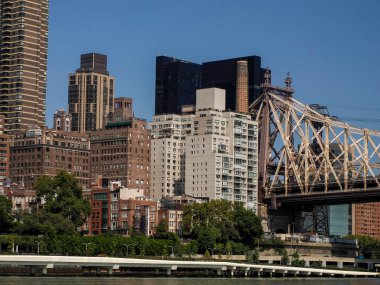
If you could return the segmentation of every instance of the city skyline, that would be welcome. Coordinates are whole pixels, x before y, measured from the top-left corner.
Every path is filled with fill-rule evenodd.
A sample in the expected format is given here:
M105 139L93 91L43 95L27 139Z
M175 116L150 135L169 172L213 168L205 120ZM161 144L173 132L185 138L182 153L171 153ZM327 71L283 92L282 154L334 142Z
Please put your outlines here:
M201 6L194 2L182 5L172 1L159 2L145 1L141 3L126 3L117 0L115 5L103 7L102 1L82 1L75 4L76 10L71 9L75 2L71 0L63 3L52 1L50 13L47 108L47 124L52 126L52 115L56 109L62 108L67 109L67 76L77 65L77 58L81 53L96 52L107 54L109 61L109 69L116 80L115 97L132 97L135 103L136 115L150 120L154 112L154 74L155 56L163 54L198 63L255 54L262 57L263 66L270 66L275 84L282 84L288 70L293 78L296 98L306 103L318 103L328 105L331 114L343 117L378 118L377 113L380 109L371 101L377 92L376 84L380 78L376 68L380 63L380 58L376 56L380 46L379 38L374 37L379 21L375 14L380 5L377 1L368 1L365 6L355 1L347 1L343 3L324 1L313 3L271 1L267 3L261 3L257 1L242 1L238 6L223 0L219 6L210 1L202 2ZM351 122L352 124L376 129L376 122ZM95 21L83 23L83 18L90 17L96 20L98 15L110 20L106 22ZM359 93L361 100L360 105L355 100ZM352 108L362 106L372 108ZM70 21L65 20L70 16Z

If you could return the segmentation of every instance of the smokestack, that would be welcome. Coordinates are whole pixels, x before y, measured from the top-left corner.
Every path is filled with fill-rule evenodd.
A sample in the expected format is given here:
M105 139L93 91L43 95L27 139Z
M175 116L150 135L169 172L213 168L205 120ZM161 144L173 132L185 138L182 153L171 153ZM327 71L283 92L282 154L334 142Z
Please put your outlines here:
M237 112L246 113L248 113L248 62L244 60L238 60L237 63L236 85L236 108L235 108Z

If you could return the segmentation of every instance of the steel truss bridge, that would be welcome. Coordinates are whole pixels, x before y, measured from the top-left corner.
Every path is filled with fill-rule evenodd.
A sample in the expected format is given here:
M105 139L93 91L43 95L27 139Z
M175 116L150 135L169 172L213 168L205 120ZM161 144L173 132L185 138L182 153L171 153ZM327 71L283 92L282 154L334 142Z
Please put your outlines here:
M268 70L265 75L265 81L262 86L263 94L250 107L250 113L259 123L259 189L259 200L274 209L284 207L295 207L380 201L380 132L352 126L347 123L328 115L325 108L318 105L306 105L296 100L293 96L294 91L291 86L292 81L289 76L285 79L286 87L271 86L270 74Z

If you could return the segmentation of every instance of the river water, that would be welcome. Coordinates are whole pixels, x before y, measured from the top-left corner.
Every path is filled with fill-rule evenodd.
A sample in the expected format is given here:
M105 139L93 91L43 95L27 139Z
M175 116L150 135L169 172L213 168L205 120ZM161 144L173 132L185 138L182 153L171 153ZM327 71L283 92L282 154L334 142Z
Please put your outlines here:
M291 285L293 284L302 285L371 285L380 284L380 279L349 279L309 278L305 279L301 278L276 278L268 279L264 278L260 279L254 278L245 279L241 278L186 278L144 278L100 277L0 277L0 284L3 285L84 285L236 285L275 285L280 284Z

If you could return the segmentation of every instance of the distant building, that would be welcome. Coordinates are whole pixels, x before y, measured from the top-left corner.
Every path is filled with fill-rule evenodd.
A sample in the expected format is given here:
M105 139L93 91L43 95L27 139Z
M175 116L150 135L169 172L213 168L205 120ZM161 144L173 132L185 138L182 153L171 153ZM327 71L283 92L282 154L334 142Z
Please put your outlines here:
M59 170L64 170L74 175L80 186L89 187L90 183L90 171L89 167L90 151L90 142L88 134L84 134L46 129L46 127L40 128L32 128L25 132L21 132L13 136L10 145L10 174L11 180L27 189L32 189L37 178L43 175L55 176Z
M9 179L10 175L10 171L9 167L10 161L10 136L4 133L4 125L5 119L4 115L0 115L0 188L6 184L7 179Z
M26 129L34 125L38 126L45 125L46 91L47 62L48 48L48 29L49 7L49 0L29 0L25 1L7 0L0 0L0 7L0 110L0 114L5 115L5 121L3 124L6 132L11 133Z
M71 115L66 113L63 109L59 109L61 110L57 110L54 114L53 123L53 129L56 130L62 130L67 132L71 132L72 124L72 117Z
M166 114L181 114L181 106L194 104L195 102L196 89L201 88L201 80L202 66L198 64L165 56L158 56L156 59L155 107L155 115Z
M93 185L91 190L85 192L84 198L89 199L92 208L92 212L87 222L83 225L82 230L85 234L92 235L111 233L130 234L134 231L139 232L147 236L153 235L158 221L158 203L148 199L141 190L122 187L120 182L110 182L108 186L103 185L98 182L98 184Z
M151 170L150 197L156 200L169 196L187 194L193 197L207 200L220 199L243 202L245 206L256 211L257 207L257 168L258 160L257 156L258 144L257 122L251 120L249 115L225 111L225 94L224 90L213 88L197 90L196 114L176 115L155 115L151 124Z
M183 235L182 234L182 227L183 211L178 209L164 209L164 208L159 210L158 215L158 225L163 219L166 223L167 227L166 229L168 232L175 233L179 236Z
M24 188L17 184L12 184L4 187L4 193L12 204L12 214L21 213L31 213L34 211L44 203L43 199L40 206L37 202L36 191L31 189Z
M353 227L354 225L353 233L360 235L365 235L380 239L380 202L373 202L375 203L355 204L352 205L353 209Z
M72 131L84 132L98 130L102 128L107 117L113 112L114 98L114 78L110 76L107 70L107 56L95 53L91 53L81 55L81 64L79 69L77 69L75 73L69 75L68 102L69 108L68 112L72 117Z
M150 134L145 120L133 117L132 104L132 99L128 98L116 98L114 112L109 117L108 122L103 129L90 132L91 150L91 176L93 180L99 175L112 181L120 181L125 187L143 189L145 194L148 195L149 185L150 163Z
M238 74L243 77L248 75L248 94L243 96L248 96L248 106L262 94L260 85L264 82L264 74L265 70L261 68L261 57L257 56L246 56L242 57L206 62L202 63L202 88L206 88L217 87L226 90L226 110L237 111L236 107L237 94L237 90L242 91L237 84L243 82L238 80ZM238 65L242 72L239 73ZM245 61L244 65L241 64Z
M247 113L247 109L250 104L262 94L261 85L264 81L264 74L265 70L261 68L261 58L258 56L248 56L221 60L209 62L204 62L202 65L165 56L158 56L156 59L156 80L155 115L170 114L182 114L181 106L186 105L195 105L195 99L196 89L217 87L226 90L226 110Z

